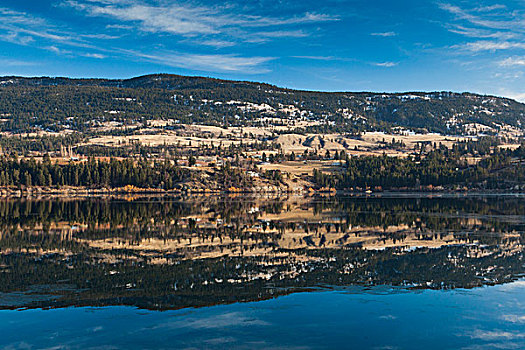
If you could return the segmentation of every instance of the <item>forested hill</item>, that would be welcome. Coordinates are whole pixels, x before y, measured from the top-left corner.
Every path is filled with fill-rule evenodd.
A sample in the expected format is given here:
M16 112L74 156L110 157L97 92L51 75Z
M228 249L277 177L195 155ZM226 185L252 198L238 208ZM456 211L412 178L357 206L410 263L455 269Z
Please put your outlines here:
M231 81L208 78L158 74L123 80L51 78L46 77L34 78L8 77L0 78L0 131L23 132L38 130L59 131L67 129L79 131L85 131L98 124L110 121L133 123L154 119L172 120L176 123L196 123L225 126L257 126L289 120L305 120L304 131L329 131L352 132L370 130L382 130L389 131L394 127L449 134L464 134L483 131L496 134L501 128L512 127L522 129L525 125L525 104L505 98L464 93L440 92L380 93L358 92L335 92L331 93L285 89L262 83Z

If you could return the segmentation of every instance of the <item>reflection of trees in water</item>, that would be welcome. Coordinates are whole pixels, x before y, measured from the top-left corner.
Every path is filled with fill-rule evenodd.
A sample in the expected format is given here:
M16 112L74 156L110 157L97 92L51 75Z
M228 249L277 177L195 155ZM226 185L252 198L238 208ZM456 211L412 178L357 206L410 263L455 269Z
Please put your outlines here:
M257 218L259 213L278 214L298 208L305 210L311 209L314 215L321 214L340 216L340 224L359 225L385 227L406 224L419 229L449 227L454 230L461 227L455 225L472 217L482 219L483 223L497 230L513 223L506 218L518 217L516 225L523 225L523 213L525 213L525 201L521 198L508 197L503 199L496 197L422 198L340 197L321 197L307 200L301 199L272 199L213 197L185 200L169 198L146 197L132 202L114 199L73 200L66 201L54 200L40 200L36 201L22 200L13 201L9 200L0 201L0 228L18 225L30 227L40 224L45 228L54 223L67 222L74 224L83 224L93 227L104 224L114 227L156 223L172 225L182 218L207 214L212 219L219 218L226 223L249 222ZM255 213L249 210L255 207L259 208Z
M473 250L466 246L448 246L440 249L422 249L410 252L404 252L398 248L375 251L356 249L334 250L309 250L304 252L310 260L296 260L289 258L267 256L255 257L238 257L194 260L179 260L175 257L168 257L174 264L150 264L146 259L142 261L122 260L114 263L100 262L86 254L80 254L65 258L58 254L50 254L36 258L30 254L11 254L2 256L1 265L9 267L1 275L0 291L5 292L26 290L35 285L54 285L62 283L75 286L73 290L54 290L60 298L43 302L27 303L27 307L81 305L136 305L142 307L157 309L199 306L247 300L257 300L320 285L379 285L384 284L420 288L468 288L488 284L509 282L523 272L523 253L503 254L496 249L486 248L481 257L473 257Z
M36 285L73 284L73 289L51 289L48 293L60 295L57 300L27 302L25 306L102 305L126 304L157 309L207 305L217 303L259 299L319 285L386 284L426 288L473 287L488 283L508 282L523 273L522 255L524 201L520 198L471 197L449 198L388 198L338 197L276 199L212 197L188 201L165 198L141 198L133 202L111 199L55 201L0 201L0 292L26 291ZM434 248L406 249L408 241L423 247L436 241ZM370 242L381 250L365 249Z

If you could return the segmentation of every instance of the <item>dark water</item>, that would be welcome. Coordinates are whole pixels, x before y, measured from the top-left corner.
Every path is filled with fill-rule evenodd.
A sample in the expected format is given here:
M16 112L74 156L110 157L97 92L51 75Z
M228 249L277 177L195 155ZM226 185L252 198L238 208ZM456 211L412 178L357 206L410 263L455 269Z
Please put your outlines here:
M257 198L245 197L139 198L108 198L57 200L0 200L0 348L36 348L342 348L412 349L431 348L525 348L525 296L523 242L525 235L525 197L516 195L468 196L448 195L436 196L407 195L372 197Z

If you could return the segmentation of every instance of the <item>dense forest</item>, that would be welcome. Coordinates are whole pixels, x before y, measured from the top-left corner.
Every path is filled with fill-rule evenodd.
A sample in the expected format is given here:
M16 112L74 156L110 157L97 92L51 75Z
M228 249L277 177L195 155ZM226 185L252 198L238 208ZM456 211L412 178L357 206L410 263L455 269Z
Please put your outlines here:
M521 128L525 123L525 105L510 99L466 93L437 92L427 93L418 92L383 94L362 92L358 93L348 92L326 93L285 89L260 83L228 81L208 78L171 75L149 75L126 80L0 77L0 131L25 132L38 130L55 131L65 130L84 131L103 122L116 121L126 124L141 122L151 119L171 120L180 123L195 123L224 126L254 126L263 125L261 119L264 114L284 119L295 117L284 111L282 106L295 106L303 119L321 121L319 125L310 127L305 131L325 132L329 131L356 132L367 130L388 130L397 126L447 134L467 133L463 126L468 123L479 123L499 129L503 124ZM271 113L238 107L246 103L265 105L272 109Z
M313 175L315 183L323 187L331 187L341 189L359 188L390 189L416 189L429 186L444 186L448 187L465 186L469 188L490 189L511 189L518 185L518 190L525 182L525 149L523 145L514 151L495 149L494 153L474 165L469 165L462 156L460 146L455 146L451 150L444 148L431 151L424 158L414 157L401 158L384 156L380 157L370 156L365 157L347 158L345 165L341 172L329 175L315 169Z
M98 161L91 157L85 162L69 162L65 164L52 163L47 153L41 161L19 159L15 156L10 158L0 158L0 186L15 187L52 186L56 187L67 186L97 188L117 188L127 186L133 186L138 188L171 190L175 188L181 189L182 184L191 180L202 181L197 174L185 168L178 166L167 160L161 161L151 161L144 158L137 161L130 159L118 160L113 158L108 161ZM250 189L252 180L243 172L227 163L214 171L207 174L209 178L214 179L218 186L217 190L225 190L233 186Z

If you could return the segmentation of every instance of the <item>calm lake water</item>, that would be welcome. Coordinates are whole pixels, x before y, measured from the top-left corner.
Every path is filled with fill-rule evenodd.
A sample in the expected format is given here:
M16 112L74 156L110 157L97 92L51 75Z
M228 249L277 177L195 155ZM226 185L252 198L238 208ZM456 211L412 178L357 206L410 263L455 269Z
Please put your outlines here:
M525 348L525 292L523 244L525 237L525 196L516 195L403 195L362 197L211 197L167 198L144 197L53 200L0 200L0 349L85 348L299 348L442 349Z

